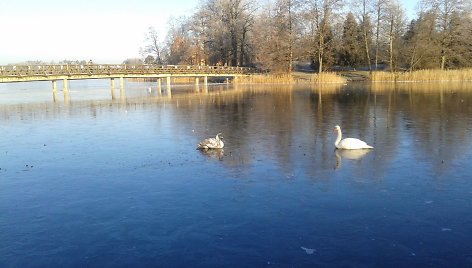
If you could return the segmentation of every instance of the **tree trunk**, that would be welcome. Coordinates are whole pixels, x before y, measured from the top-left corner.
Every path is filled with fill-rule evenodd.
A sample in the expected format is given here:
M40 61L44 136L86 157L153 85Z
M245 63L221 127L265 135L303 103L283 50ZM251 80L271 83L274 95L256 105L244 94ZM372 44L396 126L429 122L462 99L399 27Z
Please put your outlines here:
M240 46L239 60L239 64L240 66L244 66L244 62L245 52L246 34L247 32L245 28L244 27L242 34L242 36Z
M319 44L318 61L319 64L318 69L318 73L322 73L323 69L323 63L324 45L324 36L321 32L319 38Z
M289 74L293 73L292 72L293 53L293 35L292 16L292 4L291 0L288 0L288 6L289 32L289 50L288 67L287 65Z
M377 9L377 18L376 35L376 40L375 57L375 69L377 72L378 68L378 62L379 44L379 38L380 30L379 32L380 24L380 15L381 9L380 4L379 2Z
M237 65L238 55L238 44L237 40L236 33L232 31L231 34L231 66L235 66Z
M390 49L389 62L391 72L394 72L393 59L393 39L394 38L390 37L389 48Z
M413 70L415 64L416 50L416 43L413 48L412 54L410 59L410 63L409 72L411 73Z
M363 33L364 41L366 56L367 63L369 70L369 72L372 72L370 54L369 48L367 23L366 20L367 20L366 5L366 1L364 0L363 3L363 13L362 17L363 23L362 21L363 27Z
M366 26L364 26L364 36L365 50L367 62L369 70L369 72L372 72L371 63L369 47L368 43L368 39Z
M393 59L393 38L394 40L393 33L393 29L394 23L393 18L390 22L389 42L389 48L390 52L389 59L390 71L393 72L394 72Z
M445 51L442 51L441 60L441 70L444 70L446 61L446 56L444 52Z

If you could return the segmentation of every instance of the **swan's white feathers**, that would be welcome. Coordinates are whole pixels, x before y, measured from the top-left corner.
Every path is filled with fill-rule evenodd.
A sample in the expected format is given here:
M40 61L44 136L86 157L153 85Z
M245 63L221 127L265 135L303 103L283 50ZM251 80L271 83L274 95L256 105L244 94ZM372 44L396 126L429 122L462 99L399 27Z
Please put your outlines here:
M372 148L374 147L370 146L365 142L361 140L354 138L344 138L346 139L342 139L336 146L337 148L352 149L363 149Z
M197 145L197 149L220 149L224 147L224 142L223 144L221 133L219 133L214 137L216 138L208 138L202 141Z
M342 138L342 134L340 126L336 125L338 126L335 126L334 130L338 132L338 134L337 138L335 142L335 147L339 149L370 149L374 148L363 141L355 138L350 138L340 139Z

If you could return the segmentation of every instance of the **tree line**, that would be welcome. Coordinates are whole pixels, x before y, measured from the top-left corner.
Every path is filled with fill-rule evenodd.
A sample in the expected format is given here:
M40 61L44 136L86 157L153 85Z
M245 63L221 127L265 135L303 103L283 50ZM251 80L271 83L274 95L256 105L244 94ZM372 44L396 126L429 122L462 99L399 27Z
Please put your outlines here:
M364 68L370 70L388 70L447 69L472 67L472 6L469 0L422 0L418 6L416 18L408 21L404 9L397 0L264 0L203 0L192 15L171 20L165 42L160 42L155 29L150 28L147 37L147 44L141 51L146 64L197 64L259 67L268 70L280 72L291 72L298 64L320 72L337 68Z

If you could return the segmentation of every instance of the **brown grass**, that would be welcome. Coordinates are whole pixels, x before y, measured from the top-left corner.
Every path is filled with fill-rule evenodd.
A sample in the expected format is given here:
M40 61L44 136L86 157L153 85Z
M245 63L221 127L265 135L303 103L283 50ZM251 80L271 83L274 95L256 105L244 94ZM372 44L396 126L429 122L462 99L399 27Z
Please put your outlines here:
M462 69L460 70L421 70L410 72L397 72L393 73L389 72L373 72L371 76L371 80L376 82L381 81L419 81L419 82L424 81L472 81L472 69Z

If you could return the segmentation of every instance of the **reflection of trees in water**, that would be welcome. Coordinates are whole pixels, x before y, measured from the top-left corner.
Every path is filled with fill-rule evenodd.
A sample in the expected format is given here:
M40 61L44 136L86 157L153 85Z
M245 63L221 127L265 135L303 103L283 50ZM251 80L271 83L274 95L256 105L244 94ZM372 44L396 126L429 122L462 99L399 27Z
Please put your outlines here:
M464 90L466 88L463 83L430 83L427 91L417 87L405 85L399 89L403 91L409 90L408 99L409 105L404 105L405 113L405 123L406 132L411 138L409 139L415 142L411 145L418 151L421 156L427 155L433 159L432 168L437 172L442 172L443 168L448 167L448 165L438 165L443 160L450 162L460 157L468 150L468 146L471 142L471 137L470 132L472 128L472 122L470 118L472 111L472 94ZM467 88L471 88L470 82ZM433 94L432 90L437 90Z
M293 89L286 85L264 85L250 86L240 85L238 90L227 90L227 86L211 88L208 93L191 94L184 96L175 96L171 99L146 98L128 99L123 103L110 101L92 102L71 102L69 106L48 104L0 106L0 117L3 121L30 118L49 118L87 114L93 117L99 117L106 112L118 109L125 111L140 110L155 111L157 124L164 124L163 115L183 121L168 126L188 135L194 130L195 145L201 138L213 136L220 131L224 134L226 147L223 156L216 154L223 164L229 166L239 166L266 160L273 162L288 175L295 169L300 170L310 177L319 177L321 171L332 169L336 162L332 127L337 124L341 125L346 136L363 138L377 147L364 158L361 167L353 166L354 173L369 169L377 178L381 178L392 158L398 156L400 146L409 146L415 157L429 156L436 172L448 165L435 165L443 160L450 161L458 158L469 149L471 142L470 131L472 127L472 94L466 90L471 88L472 83L378 84L354 83L346 85L307 85L297 86Z
M291 89L273 87L269 89L249 88L239 91L231 91L204 97L197 102L189 102L185 107L181 105L178 112L186 114L185 119L195 130L203 136L211 135L215 131L222 132L225 138L225 149L226 155L224 159L224 165L234 166L251 163L255 161L271 159L275 159L280 167L291 168L289 153L286 148L290 147L292 115L291 94ZM267 90L272 90L269 95ZM275 149L277 153L273 154Z
M388 106L383 109L387 111L389 122L396 121L395 128L386 133L389 138L392 134L404 136L395 139L397 144L392 146L399 146L406 143L415 154L417 159L426 156L432 160L430 164L436 173L441 173L447 165L437 165L443 160L453 161L458 158L469 149L467 145L471 143L470 131L472 126L470 118L471 112L472 94L470 94L472 83L457 82L433 83L373 84L371 91Z
M112 110L120 110L125 111L131 108L136 109L137 106L141 106L143 105L129 104L121 104L117 103L113 104L101 102L92 102L89 101L85 102L73 102L69 105L61 104L60 105L51 103L31 104L7 105L0 105L0 120L5 121L16 120L52 119L66 116L67 117L71 117L82 116L86 114L93 118L100 116L103 113L109 112Z
M336 137L333 131L333 127L338 124L342 126L344 137L358 137L377 145L378 131L389 130L386 128L379 127L379 120L384 114L382 105L375 105L375 99L370 93L365 83L361 84L353 84L345 85L341 88L329 90L322 87L316 87L312 89L310 96L310 106L315 118L316 125L313 129L314 139L319 142L315 146L313 153L320 159L314 159L318 166L325 168L332 168L336 166L337 159L334 149L334 142ZM386 157L371 157L372 161L363 163L362 169L368 168L373 171L375 177L382 177L382 174L385 169L379 168L388 164L390 158ZM366 171L359 170L360 175ZM371 154L377 154L376 149Z

